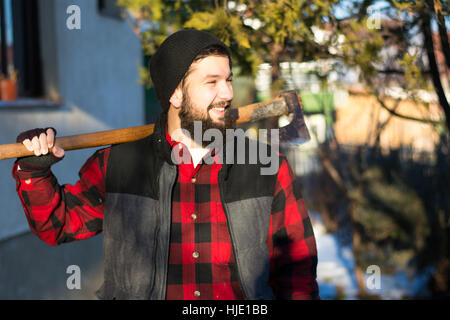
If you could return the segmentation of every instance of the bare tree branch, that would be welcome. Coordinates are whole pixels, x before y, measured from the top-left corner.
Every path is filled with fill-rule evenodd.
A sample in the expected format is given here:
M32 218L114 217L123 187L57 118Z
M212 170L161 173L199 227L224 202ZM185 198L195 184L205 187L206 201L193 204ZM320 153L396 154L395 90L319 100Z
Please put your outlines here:
M384 102L379 95L375 92L373 92L378 102L382 108L388 111L391 115L407 120L415 121L434 125L440 125L444 124L444 121L435 120L418 118L400 114L399 113L395 111L396 107L394 107L394 110L389 108Z

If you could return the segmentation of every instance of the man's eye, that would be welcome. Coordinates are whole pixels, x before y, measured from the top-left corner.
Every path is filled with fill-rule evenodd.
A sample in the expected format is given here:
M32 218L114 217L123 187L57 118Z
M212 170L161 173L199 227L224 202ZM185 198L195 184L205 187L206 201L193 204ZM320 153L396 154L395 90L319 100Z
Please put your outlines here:
M231 78L227 79L227 82L232 82L233 80L234 79Z
M214 80L210 81L208 81L207 84L214 84L217 82Z

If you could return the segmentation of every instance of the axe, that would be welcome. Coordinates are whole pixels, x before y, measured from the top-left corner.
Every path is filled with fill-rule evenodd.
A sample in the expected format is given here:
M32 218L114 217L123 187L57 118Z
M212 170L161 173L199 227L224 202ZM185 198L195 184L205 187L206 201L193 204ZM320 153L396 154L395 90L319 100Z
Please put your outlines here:
M289 124L283 127L279 128L279 137L281 142L295 142L300 144L309 140L310 136L303 116L301 98L293 91L286 91L274 98L266 101L230 109L229 111L237 124L252 122L268 118L287 115L292 119ZM144 138L152 134L154 128L154 124L147 125L82 134L69 136L57 137L55 140L55 145L60 147L67 151L88 148L104 146L134 141ZM0 145L0 160L4 159L28 156L34 155L34 153L27 150L25 146L21 143L8 144Z

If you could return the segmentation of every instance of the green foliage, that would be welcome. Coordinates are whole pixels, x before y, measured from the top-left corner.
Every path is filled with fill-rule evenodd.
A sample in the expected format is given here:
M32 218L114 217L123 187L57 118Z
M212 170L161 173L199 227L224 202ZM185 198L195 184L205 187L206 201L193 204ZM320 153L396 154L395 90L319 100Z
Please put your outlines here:
M421 69L418 65L417 62L419 58L418 51L417 49L416 52L412 55L408 53L404 54L402 59L399 60L399 64L405 71L405 81L404 86L407 91L410 95L415 101L421 102L428 107L428 103L422 100L420 96L420 90L432 91L432 87L425 77Z
M382 62L380 52L384 46L384 41L382 35L375 29L372 30L367 28L368 18L361 21L352 20L348 25L348 31L346 34L346 40L342 47L344 54L343 59L346 65L359 69L364 76L365 79L369 79L377 75L377 71L374 64Z
M412 2L414 1L406 0L407 1L401 0L397 1L395 0L391 0L392 4L398 9L403 10L409 9L413 6L416 1ZM421 2L420 0L419 2Z
M140 33L142 40L145 54L151 55L171 32L184 28L194 28L211 32L231 47L233 58L240 66L243 75L255 75L258 67L262 62L278 63L291 60L310 60L316 58L320 52L326 52L327 43L317 44L312 31L312 26L319 26L330 17L333 4L337 4L339 0L325 0L312 2L304 0L295 0L263 1L259 0L247 1L242 9L243 2L237 1L235 8L229 8L225 5L229 1L189 1L177 0L173 1L149 0L119 0L118 4L130 10L136 18L136 24L146 22L146 30ZM249 20L259 21L259 27L254 27L249 24ZM274 68L273 80L277 80L280 76Z
M152 83L149 70L147 67L143 67L142 65L138 65L139 74L139 78L138 83L145 86L146 90L147 89L151 88L152 84Z

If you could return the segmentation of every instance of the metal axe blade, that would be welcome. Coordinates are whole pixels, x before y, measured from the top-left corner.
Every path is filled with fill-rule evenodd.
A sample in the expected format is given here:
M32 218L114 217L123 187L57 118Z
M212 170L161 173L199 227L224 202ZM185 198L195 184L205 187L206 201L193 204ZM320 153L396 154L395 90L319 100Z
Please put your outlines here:
M289 114L293 115L290 123L286 126L279 128L279 137L281 142L289 144L297 144L297 145L305 143L309 141L311 137L304 118L301 97L293 90L290 91L286 91L281 94L284 98Z

